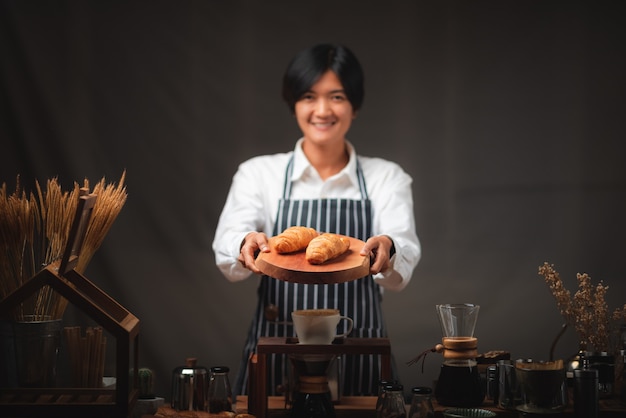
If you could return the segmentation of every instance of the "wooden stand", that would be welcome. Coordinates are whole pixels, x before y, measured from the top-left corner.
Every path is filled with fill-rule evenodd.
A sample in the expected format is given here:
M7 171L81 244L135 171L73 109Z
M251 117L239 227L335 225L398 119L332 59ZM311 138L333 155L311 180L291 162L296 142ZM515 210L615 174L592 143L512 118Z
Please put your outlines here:
M59 262L48 266L0 302L0 317L8 316L12 309L43 286L49 286L79 308L115 337L116 341L116 389L48 388L29 389L25 388L1 388L0 409L13 417L80 417L101 415L109 417L128 417L138 396L138 352L139 320L78 272L70 270L63 276L58 274ZM129 370L133 370L133 376L129 376Z
M381 379L391 379L391 350L389 340L385 338L351 338L339 339L328 345L310 345L298 344L296 338L272 337L260 337L257 346L257 354L253 355L250 360L248 411L258 418L268 418L267 373L267 362L269 354L314 354L357 355L372 354L381 356Z
M9 317L15 308L26 299L41 289L47 286L58 293L113 335L116 341L116 389L88 388L0 388L0 415L14 417L41 417L50 418L87 417L100 416L109 418L128 417L138 397L138 365L139 319L74 269L78 262L79 251L95 200L95 195L81 195L64 254L61 259L45 267L34 276L0 301L0 318Z

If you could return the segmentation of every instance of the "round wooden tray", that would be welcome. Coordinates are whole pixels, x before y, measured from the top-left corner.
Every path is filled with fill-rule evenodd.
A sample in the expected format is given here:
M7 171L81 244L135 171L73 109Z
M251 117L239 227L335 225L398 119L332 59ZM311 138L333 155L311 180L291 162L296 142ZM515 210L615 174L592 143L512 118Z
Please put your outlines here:
M341 283L361 278L369 274L370 260L368 256L363 256L359 254L364 244L363 240L349 237L350 241L350 246L347 252L336 258L320 265L312 265L305 260L305 250L296 253L280 254L274 251L266 253L260 253L256 260L256 265L264 274L280 280L297 283L314 284L326 284Z

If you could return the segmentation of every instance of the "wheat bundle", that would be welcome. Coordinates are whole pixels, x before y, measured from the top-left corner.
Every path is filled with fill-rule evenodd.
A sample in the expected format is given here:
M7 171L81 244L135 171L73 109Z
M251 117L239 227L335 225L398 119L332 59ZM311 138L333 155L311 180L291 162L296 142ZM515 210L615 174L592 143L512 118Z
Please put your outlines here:
M65 249L81 192L81 187L75 182L71 191L63 191L56 178L47 180L45 190L36 182L36 194L32 192L28 193L22 189L18 175L15 192L8 194L5 182L0 189L0 299L4 298L31 278L43 267L61 258ZM104 177L95 185L92 192L97 197L80 251L80 256L76 269L79 273L83 273L92 257L101 244L126 201L125 171L117 185L106 184ZM30 299L23 302L14 315L18 321L31 314L35 320L48 319L61 319L68 302L46 285ZM89 180L85 179L82 188L89 190Z

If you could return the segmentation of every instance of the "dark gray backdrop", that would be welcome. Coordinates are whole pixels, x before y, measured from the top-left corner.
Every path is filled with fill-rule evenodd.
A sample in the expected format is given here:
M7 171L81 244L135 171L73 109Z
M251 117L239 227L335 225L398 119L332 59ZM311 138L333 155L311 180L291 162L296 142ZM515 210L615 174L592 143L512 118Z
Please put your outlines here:
M623 134L626 88L626 30L616 2L536 1L313 1L0 1L0 180L13 189L18 172L26 185L55 176L66 186L83 179L116 181L126 168L129 200L87 271L87 276L141 319L141 365L157 370L159 395L169 398L170 372L188 356L197 356L202 365L230 365L234 376L255 301L256 278L232 285L215 269L211 243L216 222L238 163L257 154L290 150L298 136L297 126L279 96L281 75L295 51L321 41L345 43L360 57L366 73L366 101L349 135L361 154L389 158L401 164L414 178L415 216L424 254L406 291L385 294L384 307L400 375L405 386L430 385L442 360L436 353L427 358L424 374L404 362L441 339L435 303L471 302L482 305L477 330L480 351L507 349L516 357L546 358L552 338L560 330L561 318L536 268L545 261L553 262L573 289L577 271L608 283L611 308L623 304L626 195ZM556 349L560 357L576 351L576 337L570 330Z

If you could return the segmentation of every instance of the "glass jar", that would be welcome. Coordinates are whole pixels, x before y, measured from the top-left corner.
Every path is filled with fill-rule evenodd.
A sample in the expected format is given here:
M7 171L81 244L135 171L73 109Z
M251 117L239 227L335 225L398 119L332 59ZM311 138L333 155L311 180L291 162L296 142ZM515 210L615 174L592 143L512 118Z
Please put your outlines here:
M434 410L431 398L432 394L432 389L429 387L414 387L412 390L412 397L411 404L407 418L434 418L435 416Z
M598 370L599 378L599 394L600 398L608 398L613 395L615 379L615 357L606 352L587 352L586 357L589 361L590 368Z
M378 395L376 405L376 409L377 413L382 408L382 404L384 399L385 392L385 388L387 385L392 383L392 382L382 379L378 381Z
M399 384L389 384L385 386L383 400L381 408L377 413L377 418L406 418L406 411L404 402L403 385Z
M224 366L219 366L217 367L211 367L210 372L210 379L208 395L209 411L211 413L218 413L224 411L232 411L232 393L228 375L229 371L229 368Z

